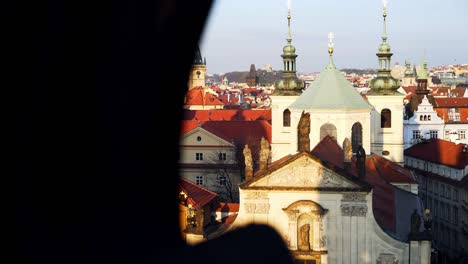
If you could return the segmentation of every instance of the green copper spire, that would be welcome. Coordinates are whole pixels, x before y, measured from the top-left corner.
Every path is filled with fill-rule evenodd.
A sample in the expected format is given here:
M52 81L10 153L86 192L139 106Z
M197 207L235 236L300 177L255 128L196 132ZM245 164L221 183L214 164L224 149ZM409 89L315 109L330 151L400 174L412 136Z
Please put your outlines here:
M359 110L363 109L370 110L372 107L360 94L344 76L334 65L332 55L334 51L333 37L333 33L328 34L329 41L328 45L329 63L311 84L288 108L294 109L313 110L319 109L322 110Z
M291 17L290 0L288 2L288 13L287 17L288 23L288 29L287 44L283 48L283 53L281 56L283 59L284 68L283 73L283 77L275 83L275 94L282 95L297 95L301 94L303 89L305 86L305 82L298 79L296 73L296 58L297 56L295 52L296 50L292 44L291 29Z
M386 22L387 12L387 0L383 0L383 27L382 42L379 46L377 55L379 63L379 67L377 77L371 80L370 85L371 90L370 94L381 95L385 95L400 94L397 90L400 86L399 81L392 77L390 67L392 54L390 50L390 46L387 42Z
M425 58L422 59L422 64L421 68L418 73L418 79L428 79L429 76L427 70L427 62Z
M407 60L405 60L405 67L404 76L407 77L414 77L414 73L412 67L411 68L411 63Z

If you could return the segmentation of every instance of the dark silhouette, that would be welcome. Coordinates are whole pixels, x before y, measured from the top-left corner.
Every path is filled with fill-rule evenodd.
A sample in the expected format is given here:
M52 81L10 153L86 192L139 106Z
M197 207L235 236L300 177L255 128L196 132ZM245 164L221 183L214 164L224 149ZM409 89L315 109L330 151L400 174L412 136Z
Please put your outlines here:
M421 218L419 214L415 208L411 216L411 235L415 235L419 234L420 230Z
M275 263L292 263L289 253L280 236L270 227L251 225L197 246L186 246L181 238L178 217L178 148L183 97L187 87L189 70L211 5L211 0L191 1L170 0L150 1L47 1L7 2L8 28L4 32L7 71L4 75L11 86L7 89L13 96L6 96L14 113L14 148L11 152L14 167L15 237L13 241L13 263L68 263L202 263Z

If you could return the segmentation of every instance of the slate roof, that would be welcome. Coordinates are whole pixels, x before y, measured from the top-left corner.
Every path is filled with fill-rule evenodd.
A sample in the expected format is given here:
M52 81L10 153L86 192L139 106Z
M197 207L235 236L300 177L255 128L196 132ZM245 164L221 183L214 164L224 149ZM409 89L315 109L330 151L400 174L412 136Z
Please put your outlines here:
M364 100L360 94L345 77L340 71L338 71L332 61L330 62L311 84L309 86L289 107L293 109L342 109L346 110L365 109L370 109L373 107L365 100Z
M465 144L456 144L452 142L446 140L440 139L430 139L426 141L418 143L404 150L404 155L419 159L424 160L443 165L459 169L465 168L468 164L468 149L464 150Z

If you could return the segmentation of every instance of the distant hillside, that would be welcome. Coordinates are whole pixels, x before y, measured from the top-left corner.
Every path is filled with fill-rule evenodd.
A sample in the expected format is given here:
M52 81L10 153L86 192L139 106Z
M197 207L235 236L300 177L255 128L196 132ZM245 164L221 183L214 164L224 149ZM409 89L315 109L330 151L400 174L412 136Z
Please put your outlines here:
M377 72L377 70L375 69L361 69L343 68L345 69L340 69L340 71L343 71L347 73L345 74L349 74L354 73L359 75L368 74L376 74Z
M221 83L225 75L231 84L233 82L241 83L245 83L246 79L249 74L249 71L232 71L234 72L229 72L222 75L216 74L213 75L208 78L208 82ZM264 70L257 69L258 82L262 84L269 85L273 84L274 82L282 78L283 72L281 71L274 71L268 72ZM366 74L376 74L378 70L374 69L351 69L346 68L339 70L345 72L349 74L353 73L361 75Z
M209 77L209 80L217 83L221 83L223 78L226 76L229 81L230 82L245 83L249 73L248 71L233 71L235 72L230 72L226 73L223 75L215 74L211 77ZM269 85L273 84L273 83L281 78L282 78L282 71L276 71L266 72L268 71L258 69L257 72L258 82L262 84Z

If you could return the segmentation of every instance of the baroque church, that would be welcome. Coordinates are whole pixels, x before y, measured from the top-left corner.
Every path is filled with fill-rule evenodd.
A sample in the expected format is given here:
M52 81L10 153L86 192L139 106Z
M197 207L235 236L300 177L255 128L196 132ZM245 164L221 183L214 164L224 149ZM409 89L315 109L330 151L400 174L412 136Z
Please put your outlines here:
M292 13L288 10L288 32L287 43L283 50L284 78L276 84L275 94L271 95L272 119L271 145L263 144L260 157L262 166L254 172L252 168L252 158L247 143L244 150L246 178L239 185L239 211L234 221L217 235L253 223L266 224L274 227L283 238L297 263L430 263L431 247L430 219L424 212L421 201L417 195L417 182L412 173L403 167L403 96L397 92L399 82L390 76L390 46L387 42L385 25L387 13L384 3L383 16L384 31L377 55L380 65L377 78L372 82L371 93L366 97L360 95L335 66L333 55L334 49L333 34L329 34L329 61L314 82L304 90L304 82L296 77L296 51L292 43L290 20Z

